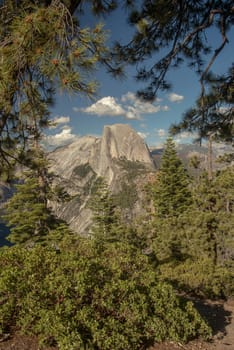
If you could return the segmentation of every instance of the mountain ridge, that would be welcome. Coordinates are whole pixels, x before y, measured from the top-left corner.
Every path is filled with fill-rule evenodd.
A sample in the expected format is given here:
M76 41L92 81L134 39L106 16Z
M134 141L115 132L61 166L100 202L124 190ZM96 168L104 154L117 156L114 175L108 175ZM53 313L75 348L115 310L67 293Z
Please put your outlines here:
M140 175L155 171L155 167L148 147L140 136L129 125L121 124L115 124L104 126L102 137L85 136L61 149L57 149L49 154L50 164L50 171L56 175L55 185L63 186L72 198L68 203L59 203L51 202L51 206L57 215L68 222L72 229L80 233L88 232L92 219L92 213L88 206L88 202L92 192L92 188L99 177L103 178L113 193L120 193L124 182L131 192L135 191L138 198L137 179ZM137 204L130 209L139 212L142 208Z

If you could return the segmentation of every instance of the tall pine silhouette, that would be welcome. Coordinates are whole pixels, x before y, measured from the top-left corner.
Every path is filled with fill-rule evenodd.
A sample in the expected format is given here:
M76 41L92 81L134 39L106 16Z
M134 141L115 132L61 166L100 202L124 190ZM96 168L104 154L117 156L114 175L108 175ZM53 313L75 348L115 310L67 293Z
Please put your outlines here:
M157 216L162 218L174 216L177 216L184 212L191 203L191 194L189 188L189 178L186 170L176 152L175 145L172 139L168 138L166 142L159 173L156 183L154 187L154 200Z

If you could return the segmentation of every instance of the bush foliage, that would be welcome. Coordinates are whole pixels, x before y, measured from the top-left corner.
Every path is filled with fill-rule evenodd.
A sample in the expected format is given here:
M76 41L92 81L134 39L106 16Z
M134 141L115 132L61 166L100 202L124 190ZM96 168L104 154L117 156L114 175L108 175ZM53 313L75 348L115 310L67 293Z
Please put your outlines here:
M120 243L107 244L102 253L97 254L92 241L85 239L80 241L74 248L64 248L59 252L43 246L36 246L30 250L18 246L0 250L0 322L1 332L5 332L11 325L16 325L25 333L38 335L42 344L56 344L62 350L89 349L112 350L140 349L142 346L167 339L186 341L197 336L210 337L210 329L203 320L190 302L186 302L178 298L169 284L158 281L157 275L149 262L148 257L138 252L129 245Z
M211 330L191 303L178 296L178 292L195 294L204 297L227 297L234 294L233 235L233 166L216 174L212 181L203 176L192 186L174 151L173 144L169 143L173 167L165 167L161 173L168 172L167 176L157 178L151 189L155 210L152 214L126 226L122 221L118 206L103 179L98 178L93 189L90 207L93 211L93 224L91 237L82 238L74 235L65 224L61 223L46 232L43 242L35 240L33 245L17 244L13 247L0 249L0 334L16 328L25 333L38 336L41 344L56 345L61 350L134 350L143 349L157 342L168 340L185 342L200 336L206 338L211 337ZM24 199L28 198L28 206L37 209L36 195L32 195L32 186L24 187L25 191L18 191L15 199L20 199L16 206L10 205L10 214L13 219L23 205ZM33 236L35 226L40 216L36 211L35 219L28 217L28 222L21 220L16 228L18 236L25 235ZM184 174L184 179L178 175L174 182L175 169ZM164 194L159 198L155 198L159 193ZM164 161L169 162L168 158L164 156ZM169 197L168 203L163 202Z

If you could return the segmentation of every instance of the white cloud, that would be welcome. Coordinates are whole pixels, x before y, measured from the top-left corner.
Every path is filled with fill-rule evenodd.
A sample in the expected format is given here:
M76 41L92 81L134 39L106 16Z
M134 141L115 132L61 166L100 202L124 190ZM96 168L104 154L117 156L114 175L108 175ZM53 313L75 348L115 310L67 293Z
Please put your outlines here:
M149 103L150 105L150 103L145 101L145 102L137 97L134 93L130 92L128 92L122 96L121 99L122 102L126 102L130 101L134 102L136 101L140 102L144 104L145 103ZM156 98L155 101L155 103L158 103L162 101L162 99L160 98Z
M140 111L135 110L137 109L131 106L129 106L127 110L126 112L125 110L125 118L129 120L141 120L141 116L139 112Z
M88 107L84 108L80 108L74 107L73 110L77 112L82 111L82 112L99 116L120 116L126 119L131 120L142 120L142 115L147 114L151 114L156 113L160 111L166 111L169 109L168 106L160 106L158 103L162 100L157 100L153 103L143 101L137 98L131 91L122 96L120 100L111 96L104 97Z
M76 135L72 133L72 129L68 126L64 126L62 130L58 133L54 135L50 135L46 136L44 140L45 146L50 147L56 147L60 146L65 145L75 140L77 137Z
M137 98L135 94L131 92L128 92L122 96L121 99L122 102L126 102L130 101L135 102Z
M161 110L161 107L152 103L140 100L131 92L129 92L122 96L121 101L124 103L130 103L133 105L131 106L127 106L128 110L130 108L135 110L135 113L141 114L145 113L146 114L150 114L155 113Z
M168 94L168 97L169 101L174 102L181 102L184 98L184 96L176 94L177 93L172 93Z
M68 116L57 116L51 120L50 130L51 129L55 128L62 124L65 124L70 122L70 117Z
M181 137L179 138L186 139L191 137L195 137L193 136L195 135L190 132L181 132L179 136Z
M71 127L68 125L65 125L61 126L60 130L66 130L64 131L68 130L66 131L71 132Z
M197 133L187 132L186 131L179 133L174 139L175 143L190 143L199 136L198 135Z
M100 116L107 116L105 115L114 116L119 116L125 114L125 112L121 106L114 97L108 96L97 101L97 102L86 108L81 109L83 112Z

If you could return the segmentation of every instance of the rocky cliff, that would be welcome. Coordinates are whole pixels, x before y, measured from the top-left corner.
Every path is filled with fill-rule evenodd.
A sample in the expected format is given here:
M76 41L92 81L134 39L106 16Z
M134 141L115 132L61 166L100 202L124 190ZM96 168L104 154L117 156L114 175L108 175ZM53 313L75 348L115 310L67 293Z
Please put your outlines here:
M92 214L87 204L94 185L98 177L103 177L113 193L122 194L123 198L122 205L127 210L131 210L131 214L140 210L140 205L136 198L140 198L139 190L138 186L147 173L154 171L154 165L148 148L141 137L128 125L117 124L104 127L103 134L100 138L89 136L82 137L77 141L67 146L57 149L49 155L51 170L57 177L55 183L65 188L71 198L68 202L62 203L51 203L51 204L57 215L66 220L74 230L80 233L87 233L91 222L91 218ZM128 198L125 197L128 190Z

